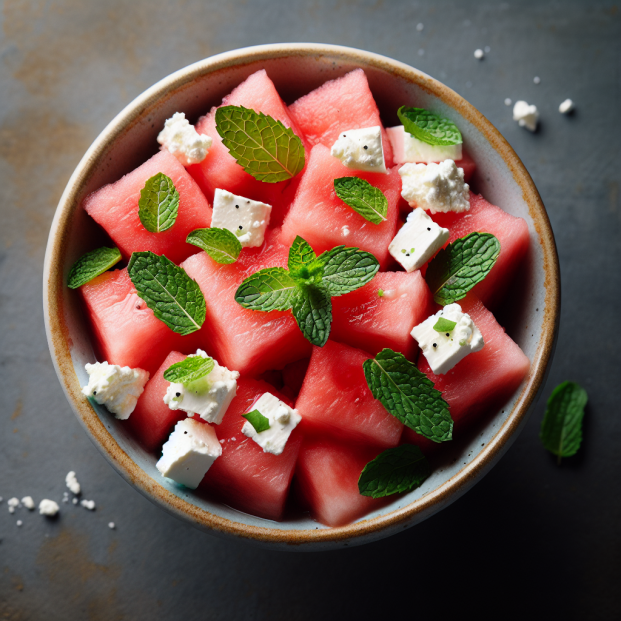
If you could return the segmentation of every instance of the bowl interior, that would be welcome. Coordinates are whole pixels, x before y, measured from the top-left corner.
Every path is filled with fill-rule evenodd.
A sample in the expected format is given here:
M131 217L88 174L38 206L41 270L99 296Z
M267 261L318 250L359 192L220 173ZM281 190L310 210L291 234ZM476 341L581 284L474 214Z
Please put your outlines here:
M334 46L284 45L257 47L226 54L195 64L163 80L134 101L113 121L91 147L73 175L59 205L48 244L44 285L46 323L52 356L71 405L94 441L120 473L143 493L173 513L209 531L252 539L284 547L295 544L316 549L377 539L422 520L460 496L498 460L525 421L526 414L542 384L552 350L558 311L558 269L554 244L544 208L531 181L516 155L480 113L448 88L412 68L369 53ZM452 442L434 462L434 474L420 487L353 525L332 530L302 516L278 523L244 514L201 494L188 491L161 477L155 467L156 457L144 450L127 431L122 421L115 420L102 406L90 406L78 391L87 381L84 364L95 360L89 332L78 296L62 285L74 260L106 237L79 206L85 195L131 171L157 151L156 137L165 120L179 110L194 122L255 70L266 69L286 103L359 66L365 70L386 126L397 124L396 109L405 104L434 109L456 122L478 167L472 188L511 214L526 219L531 236L531 248L505 311L503 320L511 335L532 362L530 374L511 400L499 407L497 414L480 421L467 436Z

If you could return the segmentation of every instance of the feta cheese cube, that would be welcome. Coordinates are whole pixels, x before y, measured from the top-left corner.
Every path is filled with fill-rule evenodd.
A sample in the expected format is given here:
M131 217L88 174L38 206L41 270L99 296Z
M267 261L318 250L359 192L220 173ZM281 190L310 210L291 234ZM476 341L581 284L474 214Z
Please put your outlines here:
M269 419L270 429L258 433L249 421L245 422L242 428L242 433L262 447L264 452L280 455L283 451L291 433L302 419L297 410L291 408L270 393L264 393L254 405L252 410L257 410L264 416Z
M462 168L458 168L453 160L445 160L438 164L434 163L422 164L406 163L398 170L402 180L402 197L413 207L420 207L433 213L444 212L463 212L469 210L469 185L464 182L464 173Z
M456 145L431 145L420 140L405 131L404 125L392 127L386 130L393 149L393 156L395 163L399 164L408 163L421 163L440 162L446 159L458 160L462 159L462 144Z
M185 386L180 383L170 383L163 400L172 410L183 410L189 415L198 414L204 421L216 424L220 424L228 407L236 394L239 373L235 371L229 371L226 367L220 366L214 359L214 368L207 376ZM199 349L193 356L207 357L206 353Z
M454 303L446 306L441 310L413 328L411 334L417 341L434 374L439 375L445 374L470 353L481 350L484 345L482 334L468 314L463 313L459 304ZM450 332L437 332L434 327L440 318L455 322L455 326Z
M157 138L158 142L172 154L176 157L183 166L187 166L202 162L205 158L209 149L212 145L212 139L207 135L198 134L194 126L187 121L184 113L177 112L170 118L165 121L164 129L159 134Z
M214 194L213 213L211 226L215 228L225 228L235 234L243 247L257 247L263 244L265 232L269 223L272 207L267 204L235 195L225 190L216 189Z
M532 132L536 132L539 116L538 108L534 105L529 105L526 101L520 100L515 103L513 110L513 120L518 122L519 126L527 129Z
M177 423L167 442L163 446L163 453L156 466L162 475L193 490L197 487L215 460L222 454L222 448L218 440L214 429L210 426L189 418Z
M138 398L144 390L145 385L149 378L149 373L141 368L132 369L126 366L122 367L105 362L101 363L92 364L86 363L85 368L89 376L88 385L82 388L82 393L87 397L93 398L97 403L105 406L118 419L124 420L129 418L135 407Z
M446 242L449 238L449 230L438 226L421 208L417 208L408 215L406 222L389 245L389 252L404 268L407 272L411 272L423 266Z
M331 155L337 158L348 168L361 171L387 173L385 164L380 126L368 127L370 128L353 129L343 132L331 148Z

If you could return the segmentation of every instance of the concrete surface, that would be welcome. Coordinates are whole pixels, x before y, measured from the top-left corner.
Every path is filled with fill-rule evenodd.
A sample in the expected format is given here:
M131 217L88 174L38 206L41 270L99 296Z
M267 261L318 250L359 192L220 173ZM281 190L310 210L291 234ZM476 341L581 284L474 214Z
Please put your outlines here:
M334 2L279 0L210 2L6 0L0 18L0 367L2 374L0 476L0 618L13 620L210 619L287 619L456 618L468 613L506 619L621 619L620 350L621 289L620 112L621 11L619 2L340 1ZM537 440L543 401L507 456L476 488L438 516L396 537L357 549L306 555L274 553L206 536L166 515L125 484L92 446L69 409L52 368L45 339L41 306L41 270L49 224L63 188L85 149L107 123L136 94L170 72L205 56L242 46L279 41L320 41L366 48L412 64L446 82L477 106L504 134L528 167L547 206L557 238L563 277L563 312L557 352L544 397L562 380L575 379L590 392L581 454L558 467ZM66 472L76 469L86 497L97 501L96 512L63 504L61 518L53 522L23 509L11 516L5 503L10 496L61 499ZM504 98L534 102L541 111L541 129L534 135L516 126ZM576 102L576 114L562 117L556 108L568 96ZM475 48L491 47L482 62L472 57Z

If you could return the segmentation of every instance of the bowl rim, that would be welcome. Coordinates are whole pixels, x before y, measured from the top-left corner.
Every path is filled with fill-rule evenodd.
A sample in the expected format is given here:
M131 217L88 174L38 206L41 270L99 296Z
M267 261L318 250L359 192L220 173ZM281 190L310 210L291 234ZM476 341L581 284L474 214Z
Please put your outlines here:
M333 544L349 541L353 544L373 540L424 519L463 494L490 469L508 448L511 440L523 425L543 386L554 349L560 313L560 268L553 234L547 213L534 183L518 156L496 128L472 105L451 89L432 77L404 63L375 53L344 46L315 43L281 43L247 47L219 54L194 63L165 77L133 100L111 121L90 146L73 173L59 202L50 231L45 255L43 279L43 300L46 334L54 367L71 407L91 439L121 476L162 508L204 530L262 543L297 545L314 543ZM223 69L283 57L334 56L363 67L372 67L402 78L435 95L477 128L503 160L521 190L541 242L543 258L545 298L541 334L531 364L531 370L510 414L484 448L456 474L433 491L405 506L382 515L339 527L312 529L275 528L245 524L208 512L173 494L143 471L121 448L82 395L71 358L69 329L65 322L63 291L63 260L68 244L65 230L77 205L77 198L103 151L119 136L140 119L147 109L168 94L207 74Z

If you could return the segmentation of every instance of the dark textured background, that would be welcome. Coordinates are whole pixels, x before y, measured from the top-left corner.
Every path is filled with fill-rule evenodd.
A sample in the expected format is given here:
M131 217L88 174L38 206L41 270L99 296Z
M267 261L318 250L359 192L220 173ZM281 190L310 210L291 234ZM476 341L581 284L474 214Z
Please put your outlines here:
M297 619L460 618L468 612L505 619L621 619L620 351L621 147L620 112L621 14L619 2L339 1L187 1L174 4L150 0L28 1L3 1L0 23L0 354L1 369L0 492L0 619L21 620ZM584 444L579 455L558 467L538 442L538 429L545 405L540 402L524 432L495 469L467 495L430 520L386 541L331 553L288 554L272 552L207 536L163 513L122 481L91 444L68 407L56 378L46 345L41 304L41 273L46 240L54 209L70 174L93 139L125 104L147 87L178 68L214 53L254 44L289 41L329 42L363 48L399 59L439 78L471 101L502 131L529 169L543 197L555 231L562 268L563 308L557 352L543 398L562 380L575 379L589 391ZM69 469L76 469L86 497L96 499L96 512L61 504L62 516L54 523L23 509L10 516L5 501L12 495L60 498ZM542 112L540 130L534 135L516 126L504 98L534 102ZM576 102L576 114L562 117L556 108L568 96ZM473 58L474 49L492 47L482 63Z

